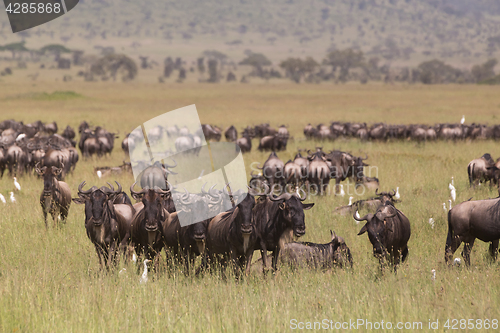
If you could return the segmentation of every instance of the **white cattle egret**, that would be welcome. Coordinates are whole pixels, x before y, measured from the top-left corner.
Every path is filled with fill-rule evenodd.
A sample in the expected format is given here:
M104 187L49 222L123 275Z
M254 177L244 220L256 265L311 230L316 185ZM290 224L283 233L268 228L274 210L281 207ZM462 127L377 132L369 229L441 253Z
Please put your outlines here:
M448 209L446 207L446 203L441 204L443 205L443 209L445 212L446 214L448 211Z
M460 266L461 262L461 259L459 258L455 258L454 261L454 265L456 266Z
M463 115L460 122L462 124L466 123L465 122L465 115Z
M434 282L436 278L436 270L434 269L431 270L432 276L431 280L432 279Z
M16 142L18 142L27 136L25 135L27 134L23 133L19 135L18 135L16 139Z
M143 284L147 283L148 279L148 269L147 264L152 261L151 260L145 259L143 263L144 265L144 269L143 274L142 274L140 279L140 283Z
M99 178L103 177L102 176L102 173L99 169L97 172L98 179Z
M345 195L344 188L343 190L343 186L341 183L340 188L340 196L344 197Z
M428 222L431 226L431 228L434 228L435 222L433 218L431 217Z
M450 200L448 200L449 206L449 210L453 209L452 208L452 201Z
M351 206L352 204L353 197L351 195L349 198L349 204L347 205Z
M396 192L394 197L397 201L398 200L400 199L399 188L398 186L396 189Z
M14 183L15 188L19 191L21 190L21 186L20 186L19 182L18 182L16 177L13 177Z
M454 186L455 185L449 184L449 186L450 194L454 202L456 199L456 190Z
M361 218L358 211L356 209L355 215L357 219L361 219ZM358 223L359 225L359 221L357 220L355 220L357 225Z
M15 197L14 196L14 192L10 192L10 201L13 203L17 202L16 201Z
M133 253L132 260L134 263L137 263L137 257L135 253Z
M6 200L4 196L0 193L0 201L5 204L6 204Z

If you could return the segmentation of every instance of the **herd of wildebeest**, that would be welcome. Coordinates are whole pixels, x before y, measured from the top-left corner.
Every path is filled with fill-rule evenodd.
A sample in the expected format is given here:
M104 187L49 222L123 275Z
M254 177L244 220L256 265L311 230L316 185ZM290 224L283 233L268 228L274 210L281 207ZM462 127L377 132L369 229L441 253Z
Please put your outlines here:
M269 158L259 167L261 173L252 172L248 188L234 191L226 183L220 188L200 189L199 193L180 191L168 182L168 176L175 170L176 164L156 163L145 168L129 189L135 205L117 181L115 185L86 187L85 180L78 187L77 198L72 198L70 188L63 180L74 170L79 158L78 148L84 159L92 155L103 156L112 152L117 135L99 126L93 128L85 121L78 126L79 140L75 142L76 132L68 125L59 136L57 124L37 122L26 124L12 120L0 122L0 170L2 178L7 168L11 178L34 173L44 180L40 201L47 229L47 215L51 214L54 224L66 220L72 202L84 205L86 233L96 250L102 268L114 267L122 255L127 261L134 253L158 264L163 249L169 262L180 264L185 274L189 274L197 256L201 256L201 264L196 270L197 274L233 266L236 276L249 273L255 249L260 251L263 271L276 271L279 262L293 266L305 266L323 270L338 267L352 267L353 261L350 251L343 238L331 231L331 241L326 244L293 241L293 236L304 236L306 229L304 210L312 209L315 203L303 203L309 196L325 194L330 181L335 179L335 194L343 195L342 181L349 179L355 184L375 191L376 196L334 209L334 213L351 214L356 221L365 223L357 235L367 234L382 268L388 264L394 269L407 258L410 233L410 221L396 206L400 192L378 192L379 179L364 175L366 157L357 157L344 151L300 150L294 159L284 163L275 152L285 149L290 136L286 125L276 130L265 124L244 128L240 139L235 126L230 126L224 132L227 141L236 142L243 152L251 151L251 138L260 137L259 150L271 151ZM494 199L467 201L457 205L448 211L448 233L445 249L445 259L449 264L460 244L464 242L463 259L470 266L470 252L476 238L490 243L490 255L496 259L500 234L500 196ZM388 137L414 138L419 129L426 129L425 139L429 139L429 129L434 129L434 137L446 138L447 130L459 130L453 138L498 138L499 126L488 127L480 125L395 126L375 123L370 129L364 124L333 122L328 128L330 134L322 136L325 128L306 126L304 133L311 138L335 138L341 135L358 137L362 139L380 139ZM187 128L157 126L149 132L149 142L164 135L174 138L178 152L196 147L203 136L208 141L220 141L223 132L216 126L203 124L199 131L191 134ZM467 168L471 187L486 182L499 186L500 158L495 162L489 153L470 162ZM96 167L95 171L100 178L132 171L131 163L124 162L120 167ZM121 147L127 156L140 138L126 134ZM179 216L195 219L198 215L213 217L182 227ZM358 214L361 207L369 211L363 218ZM380 127L385 134L381 138L375 135ZM360 135L362 128L369 134ZM179 199L174 205L173 195ZM272 252L271 260L266 254Z

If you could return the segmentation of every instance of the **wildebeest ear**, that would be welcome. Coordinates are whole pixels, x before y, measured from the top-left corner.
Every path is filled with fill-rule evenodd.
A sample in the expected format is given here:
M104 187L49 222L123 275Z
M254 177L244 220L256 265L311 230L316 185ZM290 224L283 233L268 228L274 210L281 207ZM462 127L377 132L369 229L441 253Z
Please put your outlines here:
M331 240L333 241L336 237L337 239L337 237L334 231L330 230L331 236Z
M36 168L35 170L40 176L44 176L42 175L44 174L47 167L46 166L42 167L40 170L40 168Z
M365 224L359 232L358 235L361 235L365 233L366 231L367 233L367 224Z
M77 198L72 198L72 201L76 203L77 204L83 204L85 203L85 199L81 197Z
M142 200L143 194L144 193L138 194L131 193L131 195L134 199L138 201Z
M314 205L314 203L311 203L307 204L301 204L303 205L303 209L306 210L311 209Z

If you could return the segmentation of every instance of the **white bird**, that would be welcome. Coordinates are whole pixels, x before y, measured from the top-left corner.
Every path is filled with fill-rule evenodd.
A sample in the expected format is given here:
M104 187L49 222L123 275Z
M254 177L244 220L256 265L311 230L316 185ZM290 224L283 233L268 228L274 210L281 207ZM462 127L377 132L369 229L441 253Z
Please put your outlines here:
M134 252L132 258L133 263L137 263L137 256Z
M360 219L361 218L359 214L358 210L356 210L355 215L357 219ZM357 225L358 223L359 225L359 221L357 220L355 220Z
M460 266L461 262L461 259L459 258L455 258L454 261L454 265L456 266Z
M443 209L445 212L446 214L448 211L448 209L446 207L446 203L443 203Z
M18 135L15 141L18 142L27 136L25 135L27 134L23 133L19 135Z
M431 270L432 276L432 281L435 281L436 277L436 270L434 269Z
M448 200L449 206L449 210L453 209L452 208L452 201L450 200Z
M343 190L343 186L341 183L340 188L340 196L344 197L345 195L344 188Z
M102 173L99 169L97 172L98 179L99 178L103 177L102 176Z
M452 175L451 180L451 185L454 185L454 178Z
M13 203L17 202L16 201L15 197L14 196L14 192L10 192L10 201Z
M19 191L21 190L21 186L20 186L19 182L18 182L16 177L13 177L14 183L15 188Z
M431 228L434 228L435 222L433 218L431 217L428 222L431 226Z
M0 201L5 204L6 204L6 200L4 196L0 193Z
M456 199L456 190L454 186L454 184L453 186L450 182L449 186L450 194L454 202Z
M463 115L460 122L462 124L466 123L465 122L465 115Z
M400 199L399 188L398 186L396 189L396 192L394 197L397 201L398 200Z
M204 168L201 172L199 178L198 176L198 180L201 180L203 176L204 172Z
M147 283L148 279L148 269L147 264L152 261L151 260L145 259L143 263L144 265L144 270L142 275L141 276L140 280L140 284L144 284Z
M351 206L352 204L353 197L351 195L349 198L349 204L347 205Z

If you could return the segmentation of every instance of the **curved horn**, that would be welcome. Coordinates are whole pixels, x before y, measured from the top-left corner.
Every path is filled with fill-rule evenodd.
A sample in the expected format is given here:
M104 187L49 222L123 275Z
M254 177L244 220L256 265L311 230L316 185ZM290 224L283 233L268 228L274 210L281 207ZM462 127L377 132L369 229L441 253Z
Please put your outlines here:
M357 208L353 214L353 218L357 221L368 221L368 215L370 214L368 214L363 217L359 219L356 216L356 212L358 211Z
M89 190L85 191L83 191L83 188L86 182L87 181L83 181L78 187L78 192L82 194L87 194L91 193L92 189L91 187Z
M116 181L114 182L117 184L118 188L115 193L120 193L122 192L122 188L121 184Z
M201 192L203 195L207 195L210 193L207 193L204 189L204 188L207 184L209 182L205 182L201 188Z
M190 205L191 203L192 202L186 200L189 199L189 192L184 187L185 193L186 194L183 194L180 198L180 202L185 205Z
M389 194L391 197L391 199L394 195L395 197L396 192L393 188L392 190L392 194L390 191Z
M361 158L361 160L365 160L368 159L367 153L365 151L365 158Z
M138 192L134 191L134 188L137 182L136 180L132 185L131 184L130 191L131 193L134 198L137 196L139 196L144 193L146 189L142 189L142 190Z
M378 196L382 194L378 193L378 187L375 191L375 194Z
M299 192L302 192L304 194L303 197L299 194L297 192L298 198L300 201L304 201L307 197L307 194L304 189L300 188L299 187Z
M108 182L107 183L108 185L111 190L111 192L115 192L115 190L112 184Z
M176 163L175 159L172 158L172 160L174 163L174 165L169 165L164 162L163 163L164 167L167 168L175 168L177 165L177 161Z
M276 198L274 194L270 194L269 197L269 199L272 201L288 200L290 199L292 195L289 193L285 193L287 192L283 193L277 197Z

